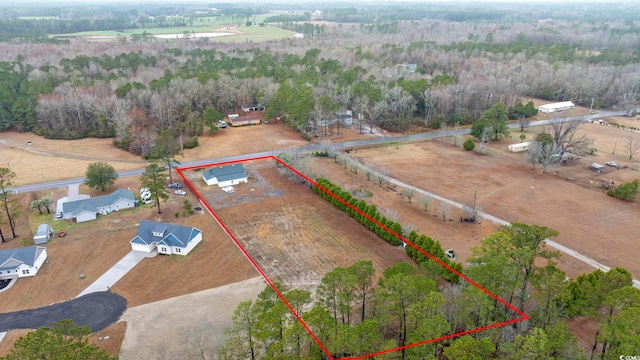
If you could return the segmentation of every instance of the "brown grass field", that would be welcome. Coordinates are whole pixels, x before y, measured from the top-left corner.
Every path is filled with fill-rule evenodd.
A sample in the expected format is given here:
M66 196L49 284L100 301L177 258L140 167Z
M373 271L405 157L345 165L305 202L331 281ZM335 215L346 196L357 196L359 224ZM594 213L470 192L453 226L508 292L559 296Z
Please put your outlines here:
M523 155L507 152L507 145L517 141L519 133L514 131L513 138L490 144L486 155L465 152L461 147L438 141L365 149L352 152L351 156L404 182L462 203L470 203L476 190L483 211L506 220L548 226L561 232L556 241L609 266L624 266L640 279L639 251L633 246L638 229L638 202L626 203L607 196L594 185L601 182L619 183L640 177L638 159L629 160L623 145L629 135L640 140L640 135L595 124L586 124L584 130L595 139L596 154L542 174L540 169L531 170ZM128 242L135 232L136 225L141 219L169 221L201 228L204 234L204 241L187 257L158 257L146 259L111 288L126 298L130 307L192 293L255 277L256 271L207 214L182 215L184 197L173 195L162 205L162 215L158 217L156 208L143 207L112 214L84 224L52 221L52 215L25 212L18 222L18 238L1 245L0 249L27 245L38 224L47 221L68 232L67 238L54 238L48 245L49 260L36 276L21 279L8 291L1 293L3 311L27 309L72 298L130 250ZM395 260L385 246L374 241L349 219L317 198L305 187L283 181L270 169L256 168L258 172L271 187L282 190L284 195L252 200L217 210L246 246L262 259L262 263L277 279L290 280L292 285L314 284L327 268L319 266L315 272L281 273L288 258L291 264L320 263L349 254L349 259L370 258L380 268ZM109 139L88 139L72 141L48 140L29 134L4 132L0 134L0 147L6 161L16 173L18 185L83 176L88 163L105 160L119 170L139 168L145 164L141 159L113 147ZM396 187L381 187L366 179L363 173L355 174L327 159L316 159L318 172L346 188L365 188L374 194L366 200L396 213L402 224L411 224L420 232L439 240L445 249L454 248L461 263L469 256L471 247L479 245L482 238L496 230L497 226L486 220L477 225L455 221L462 215L455 210L444 223L437 213L437 200L425 212L415 199L411 205ZM279 124L271 124L223 129L217 135L201 137L199 148L186 151L181 162L246 153L303 146L298 134ZM112 354L118 354L125 330L133 327L121 321L93 336L92 340ZM562 256L559 266L571 277L594 269L568 256ZM315 258L302 255L307 249L291 238L321 241L323 251ZM623 167L596 174L587 169L590 162L619 162ZM6 354L22 331L9 332L0 345L0 355ZM120 178L114 187L139 188L139 178ZM54 201L66 194L66 188L46 189ZM360 137L353 131L343 133L332 141L345 141ZM42 193L20 194L20 201L25 205ZM335 249L342 239L351 236L357 238L346 248ZM528 140L540 129L527 129ZM106 335L114 341L97 341L98 336ZM101 194L81 186L81 193ZM194 195L187 195L192 204L198 204ZM334 229L326 229L326 224L341 224ZM174 328L169 322L166 326L168 333ZM613 120L619 123L630 119L621 118Z

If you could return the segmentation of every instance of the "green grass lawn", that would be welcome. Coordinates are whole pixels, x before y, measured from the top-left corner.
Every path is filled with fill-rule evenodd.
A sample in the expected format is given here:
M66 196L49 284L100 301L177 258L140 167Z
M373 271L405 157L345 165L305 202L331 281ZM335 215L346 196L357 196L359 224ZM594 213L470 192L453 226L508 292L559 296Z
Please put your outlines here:
M224 29L219 25L213 26L197 26L175 27L137 29L128 29L121 32L112 30L79 32L66 34L54 34L49 36L67 38L91 36L97 36L116 37L118 34L129 37L133 34L141 34L145 31L152 35L156 35L177 34L177 38L182 39L182 35L186 30L190 33L204 33L217 31L224 32ZM259 42L268 40L279 39L293 35L295 32L274 27L243 27L239 29L242 33L228 36L212 38L215 42L239 42L250 41Z

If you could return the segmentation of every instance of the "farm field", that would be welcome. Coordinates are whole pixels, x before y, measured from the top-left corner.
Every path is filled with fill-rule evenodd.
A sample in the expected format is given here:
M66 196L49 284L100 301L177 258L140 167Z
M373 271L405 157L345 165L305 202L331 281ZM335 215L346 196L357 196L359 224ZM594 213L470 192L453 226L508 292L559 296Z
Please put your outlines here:
M292 36L295 32L275 27L268 26L264 27L248 27L232 28L225 26L221 27L218 23L212 26L186 26L134 29L126 29L122 31L109 30L97 31L87 31L63 34L51 34L50 37L57 38L76 38L88 40L115 40L118 35L128 37L134 34L142 34L144 31L153 36L165 39L167 35L171 35L170 39L176 39L183 40L183 35L186 30L190 34L195 34L195 38L204 37L208 37L212 38L217 42L221 41L226 42L262 41L279 39Z
M586 124L585 130L596 138L595 147L603 150L584 159L573 160L569 165L551 169L547 174L542 174L540 169L533 170L526 164L524 155L511 153L506 150L507 144L514 141L506 141L490 144L487 155L465 152L462 148L439 142L430 142L393 147L362 149L350 155L371 167L384 170L391 176L409 184L464 204L471 204L477 189L477 202L483 211L508 221L514 221L545 226L558 230L561 234L554 240L608 266L622 266L628 269L636 279L640 277L640 267L635 260L640 254L634 245L639 228L637 221L638 203L627 203L605 195L596 185L600 183L621 183L640 177L637 160L625 161L622 155L615 156L607 152L616 139L623 139L630 134L640 137L640 135L594 124ZM565 255L560 261L560 266L571 278L593 269ZM588 170L589 163L596 161L603 163L610 160L617 160L623 167L618 170L611 168L600 175ZM444 247L460 248L446 238L439 238Z

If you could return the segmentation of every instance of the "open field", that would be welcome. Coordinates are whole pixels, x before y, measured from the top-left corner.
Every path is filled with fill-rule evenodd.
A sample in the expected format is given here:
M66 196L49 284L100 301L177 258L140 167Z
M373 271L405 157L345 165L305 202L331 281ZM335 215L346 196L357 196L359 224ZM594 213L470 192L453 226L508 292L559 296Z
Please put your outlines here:
M140 157L114 147L111 139L51 140L28 133L22 133L15 131L0 132L0 146L3 156L3 167L9 166L16 174L15 180L18 185L33 184L56 180L83 177L87 167L90 163L98 161L108 162L118 171L143 168L147 162ZM182 155L175 158L182 163L190 161L263 151L271 149L283 149L303 146L307 143L300 138L300 134L286 127L281 122L275 123L271 122L267 124L222 129L214 135L204 135L199 138L200 147L192 149L186 149ZM345 134L339 137L335 141L344 141L352 139ZM31 140L31 145L26 144Z
M410 261L402 247L394 247L380 239L358 223L314 194L308 186L287 178L279 173L272 159L243 163L250 177L249 183L235 186L236 193L227 194L216 186L206 186L200 177L201 172L189 171L187 177L245 249L272 281L278 281L291 288L303 288L313 292L325 273L339 266L347 267L360 260L370 260L379 274L386 268L400 261Z
M268 26L264 27L241 27L239 28L221 27L217 26L193 26L152 28L138 29L128 29L121 31L110 30L96 31L88 31L64 34L52 34L51 37L64 39L73 38L79 38L89 40L115 40L118 35L128 37L134 34L141 34L144 32L164 39L168 35L173 39L183 40L183 35L186 30L191 35L196 34L191 38L208 37L214 39L214 41L235 42L276 40L292 36L295 32L275 27Z
M627 161L599 151L593 156L573 161L568 165L550 170L548 174L542 174L540 169L533 170L525 163L524 155L511 153L506 150L507 144L513 141L504 141L491 144L487 155L465 152L462 148L439 142L431 142L394 147L363 149L350 154L366 164L384 170L393 177L406 183L465 204L471 204L476 190L478 203L485 212L506 220L542 225L558 230L560 234L556 241L583 254L609 266L622 266L630 270L635 278L640 278L640 267L635 260L640 254L634 245L640 226L637 222L638 202L628 203L607 196L594 185L603 182L619 184L639 177L637 161ZM586 124L585 130L596 137L595 147L606 149L618 137L628 136L627 132L594 124ZM611 159L616 160L628 167L617 170L612 168L601 175L588 170L589 163L596 161L603 163ZM559 265L572 277L592 269L564 256ZM444 247L460 248L445 238L441 238Z

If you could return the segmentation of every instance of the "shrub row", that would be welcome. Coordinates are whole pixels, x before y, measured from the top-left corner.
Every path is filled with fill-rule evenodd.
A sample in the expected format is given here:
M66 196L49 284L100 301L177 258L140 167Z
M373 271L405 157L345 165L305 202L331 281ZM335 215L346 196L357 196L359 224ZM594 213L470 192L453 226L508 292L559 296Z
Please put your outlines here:
M320 186L313 186L314 193L318 195L359 222L368 229L376 234L384 240L395 246L401 245L404 242L392 233L402 235L403 231L400 224L381 215L374 204L369 205L363 200L359 200L346 191L324 178L318 178L316 182ZM459 263L451 262L447 257L438 241L434 241L429 237L417 234L414 230L409 235L409 241L453 268L458 271L462 272L462 265ZM420 265L427 263L431 259L419 251L410 246L406 246L405 248L408 255ZM459 282L459 277L445 268L441 266L439 275L446 279L455 283ZM352 206L368 216L368 217L355 210L347 204ZM322 188L327 189L330 193L325 192Z

